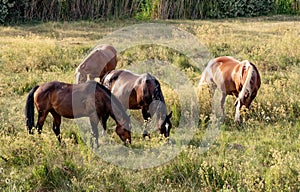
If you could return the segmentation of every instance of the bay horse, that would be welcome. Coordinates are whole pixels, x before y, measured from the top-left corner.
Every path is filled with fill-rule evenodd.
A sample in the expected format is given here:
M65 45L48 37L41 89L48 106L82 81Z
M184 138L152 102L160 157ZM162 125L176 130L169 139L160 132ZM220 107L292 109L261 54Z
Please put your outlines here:
M224 107L225 99L227 95L234 95L236 98L235 104L236 108L235 117L235 121L239 124L241 123L240 114L240 110L243 105L247 108L249 108L251 103L255 98L260 87L261 83L260 75L255 65L247 60L239 61L232 57L228 56L222 56L211 60L206 67L203 72L200 79L199 86L206 84L210 84L213 91L217 88L222 92L221 99L220 97L222 115L224 115Z
M98 147L98 130L97 126L100 120L104 130L106 130L106 123L109 116L116 122L116 132L125 145L128 140L131 144L131 138L130 127L131 129L130 119L120 102L111 93L107 88L95 81L90 81L80 84L71 84L55 81L51 82L48 82L40 86L38 85L32 88L27 97L25 110L27 131L28 130L30 134L33 134L32 129L34 125L34 105L36 106L38 113L38 118L36 126L38 133L41 133L44 122L49 112L53 115L53 126L52 128L57 137L59 142L61 142L60 127L61 121L61 117L69 118L71 119L83 117L89 117L92 136L94 136L96 140L96 144Z
M76 69L75 74L75 82L76 84L86 82L88 79L93 80L98 77L101 79L107 72L115 69L117 64L117 52L115 48L113 46L104 44L105 45L100 45L93 49L91 52Z
M125 109L142 110L143 119L147 122L155 113L156 117L157 128L161 134L163 134L167 138L169 137L172 124L170 120L172 116L172 112L169 114L167 114L167 110L164 98L159 81L153 76L148 73L146 73L139 75L127 70L112 70L105 75L101 82L104 86L108 87L111 91L121 102ZM146 130L143 132L143 137L150 136Z

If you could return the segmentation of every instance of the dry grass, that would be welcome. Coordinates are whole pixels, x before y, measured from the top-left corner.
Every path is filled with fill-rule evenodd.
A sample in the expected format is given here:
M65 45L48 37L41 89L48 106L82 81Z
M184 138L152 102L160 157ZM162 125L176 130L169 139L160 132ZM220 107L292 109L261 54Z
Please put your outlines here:
M0 99L0 142L2 146L0 150L0 191L96 191L100 190L125 191L193 191L201 189L205 191L233 190L252 191L280 190L295 191L300 190L299 143L300 126L299 122L300 108L299 85L300 69L300 23L286 18L258 18L249 19L201 21L157 21L164 23L170 23L193 34L211 51L214 56L231 55L239 59L249 59L257 65L262 77L262 85L250 111L243 112L244 124L238 128L233 122L234 110L232 97L228 97L226 104L226 121L222 124L220 133L210 145L210 149L204 153L200 152L204 145L202 141L209 122L210 104L208 94L201 94L200 103L199 128L188 145L183 147L179 155L167 163L155 168L135 171L119 167L104 161L98 156L91 152L81 139L77 124L71 120L63 119L62 130L64 146L59 145L51 129L51 117L47 119L42 135L29 136L25 130L24 111L26 95L33 85L54 80L74 82L74 64L80 62L92 47L99 43L99 38L120 27L130 25L133 21L118 21L102 23L86 22L62 23L47 23L36 25L5 27L0 28ZM120 66L125 67L131 63L137 63L147 57L166 60L178 67L189 77L194 86L190 90L196 90L201 71L193 70L186 63L185 57L177 53L154 46L151 53L147 47L128 50L119 55ZM179 121L181 109L185 106L180 106L176 93L169 85L164 83L163 90L169 109L175 111L174 122ZM134 133L133 147L149 149L161 144L157 138L147 142L141 140L139 133ZM111 123L107 134L116 136ZM171 134L176 136L176 127Z

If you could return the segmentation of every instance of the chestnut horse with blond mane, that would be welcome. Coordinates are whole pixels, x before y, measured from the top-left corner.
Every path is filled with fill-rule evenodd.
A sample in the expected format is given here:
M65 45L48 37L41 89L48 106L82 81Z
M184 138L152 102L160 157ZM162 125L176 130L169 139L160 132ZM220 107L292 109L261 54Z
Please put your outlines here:
M251 103L255 98L260 87L261 83L260 75L255 65L247 60L239 61L232 57L226 56L221 56L210 61L207 66L204 70L202 74L200 79L199 86L206 84L210 84L214 92L217 87L222 92L221 99L220 97L222 115L224 116L224 107L225 99L227 95L233 95L236 97L235 106L236 106L235 121L239 124L241 123L240 114L240 110L243 105L247 108L249 108Z
M115 69L117 64L117 52L115 48L113 46L103 44L105 45L100 45L93 49L92 51L76 69L75 76L75 82L76 84L86 82L88 79L93 80L96 78L100 78L100 79L108 72Z

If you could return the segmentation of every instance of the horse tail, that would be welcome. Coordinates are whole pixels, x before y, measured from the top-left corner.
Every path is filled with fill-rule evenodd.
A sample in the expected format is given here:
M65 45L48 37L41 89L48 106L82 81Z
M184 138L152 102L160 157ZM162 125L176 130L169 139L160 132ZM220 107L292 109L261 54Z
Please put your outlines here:
M32 88L27 97L25 109L26 121L26 126L29 131L31 130L34 124L34 95L35 91L40 87L37 85L36 86Z
M251 93L251 86L250 84L253 72L253 67L250 63L250 62L246 60L245 62L246 64L246 68L248 68L247 75L247 77L243 85L241 92L239 94L238 98L236 102L242 100L244 98L247 91L248 91L250 95Z
M215 59L211 59L213 60L210 60L206 67L203 71L202 76L201 74L201 78L199 82L198 87L201 87L202 86L210 83L209 80L210 79L213 77L212 66L215 62Z

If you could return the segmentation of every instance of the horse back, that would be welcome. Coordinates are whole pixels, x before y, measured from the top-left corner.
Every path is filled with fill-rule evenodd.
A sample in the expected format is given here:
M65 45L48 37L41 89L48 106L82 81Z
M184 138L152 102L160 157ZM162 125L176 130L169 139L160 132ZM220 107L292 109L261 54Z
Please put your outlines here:
M148 105L152 102L153 98L153 94L155 87L155 78L148 73L140 74L136 74L126 70L113 70L104 77L103 84L110 89L113 94L120 100L122 104L125 108L134 109L140 109Z
M226 56L222 56L214 59L209 62L204 71L201 78L199 85L207 83L211 84L212 83L213 84L228 95L236 95L238 94L237 90L240 86L236 80L237 75L239 70L239 61L238 61L231 57Z
M69 91L65 91L71 89L70 85L68 84L56 81L51 81L53 82L48 82L40 86L36 91L34 95L34 100L36 105L38 109L51 109L58 101L59 103L58 99L61 97L67 97L67 93L66 95L65 92L71 92ZM64 90L60 97L59 93L59 90Z
M99 47L99 50L101 50L106 63L103 65L105 65L103 70L102 71L100 75L100 79L103 78L103 77L106 73L115 69L117 64L117 52L115 48L113 46L109 45L103 45Z
M104 76L102 83L105 86L116 96L125 108L131 108L138 109L137 92L137 84L136 82L138 81L139 75L138 75L126 70L113 70Z
M110 71L115 69L117 64L117 52L115 48L113 46L109 45L100 45L95 48L92 51L85 59L77 68L76 71L77 71L84 74L89 74L96 77L96 76L100 76L100 78L102 78L106 72Z

